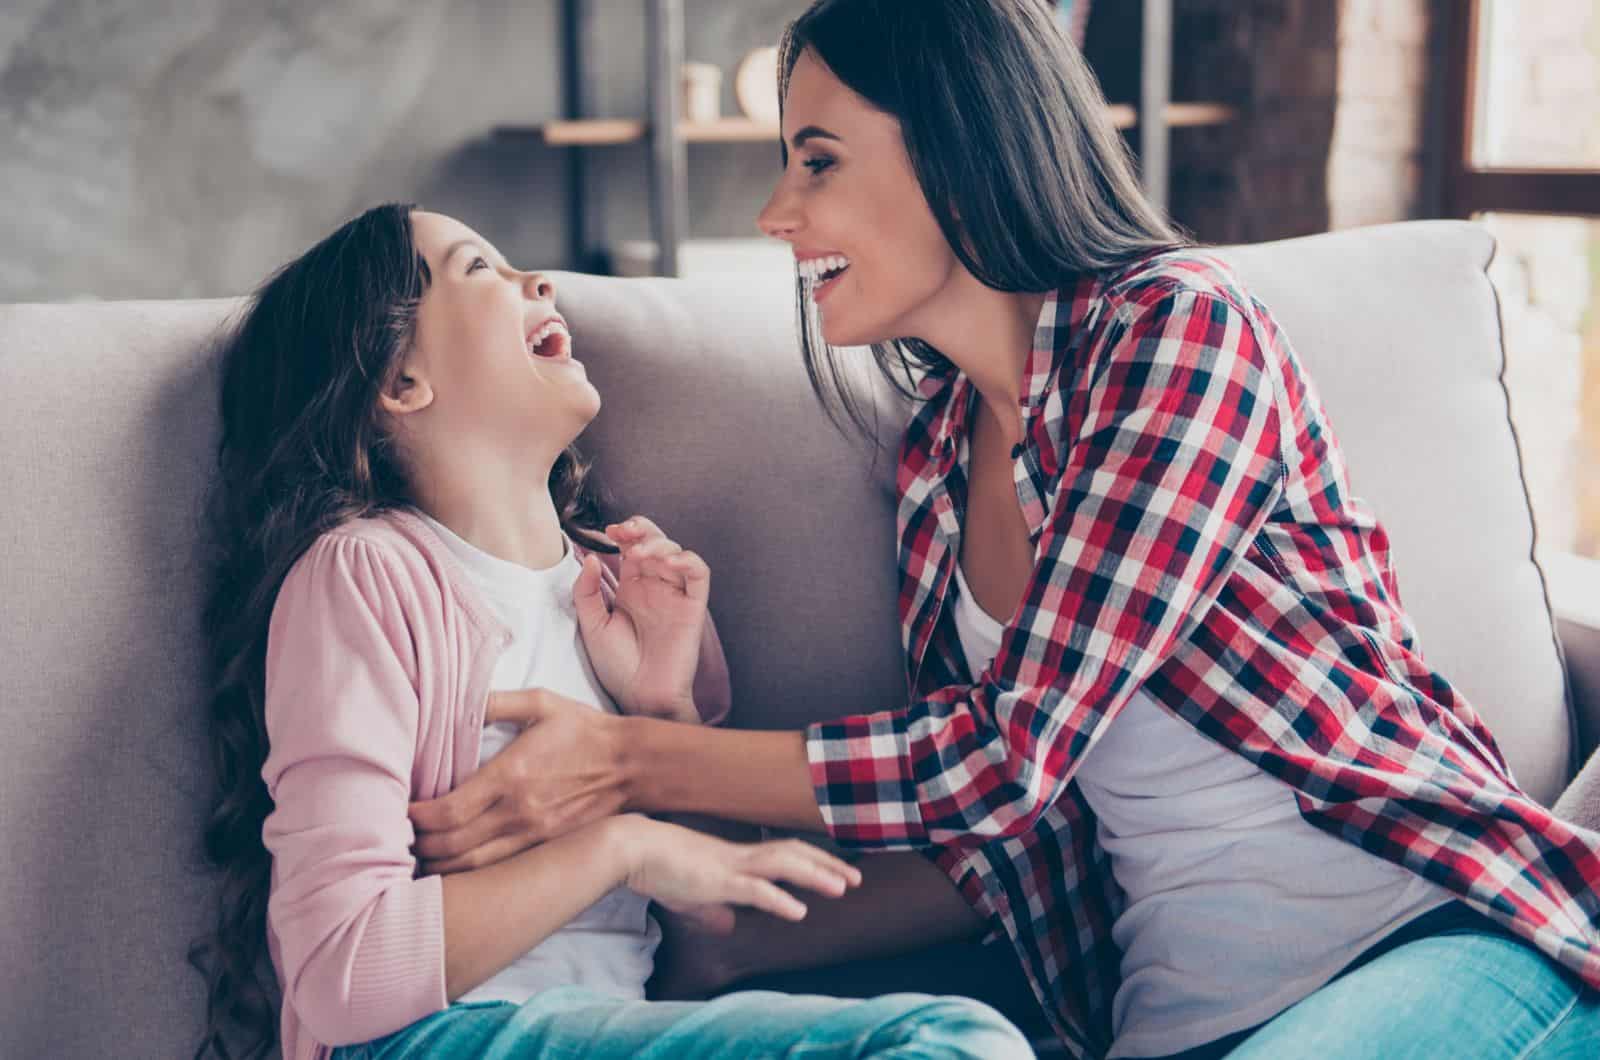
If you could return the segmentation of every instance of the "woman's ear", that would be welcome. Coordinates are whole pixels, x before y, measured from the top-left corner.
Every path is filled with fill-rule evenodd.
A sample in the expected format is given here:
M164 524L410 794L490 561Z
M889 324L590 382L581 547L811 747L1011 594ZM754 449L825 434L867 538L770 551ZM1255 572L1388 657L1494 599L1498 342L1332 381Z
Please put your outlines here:
M412 374L411 365L407 364L382 389L379 396L380 406L386 413L397 416L419 411L431 405L434 398L430 383L419 373Z

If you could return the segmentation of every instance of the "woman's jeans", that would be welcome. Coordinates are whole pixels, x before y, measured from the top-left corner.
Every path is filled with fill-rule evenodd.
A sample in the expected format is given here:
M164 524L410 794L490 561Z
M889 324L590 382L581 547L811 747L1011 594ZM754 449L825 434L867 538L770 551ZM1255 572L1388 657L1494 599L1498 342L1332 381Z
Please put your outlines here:
M455 1004L384 1038L335 1050L333 1060L409 1060L480 1057L489 1060L690 1060L734 1057L839 1060L870 1057L1005 1060L1034 1056L1023 1035L991 1008L967 999L904 993L860 1000L746 990L703 1002L618 1001L574 986L543 991L520 1006L505 1002Z
M1577 976L1460 902L1453 902L1406 926L1368 951L1326 985L1264 1024L1180 1054L1172 1060L1337 1058L1343 1060L1593 1060L1600 1057L1600 991L1585 986Z

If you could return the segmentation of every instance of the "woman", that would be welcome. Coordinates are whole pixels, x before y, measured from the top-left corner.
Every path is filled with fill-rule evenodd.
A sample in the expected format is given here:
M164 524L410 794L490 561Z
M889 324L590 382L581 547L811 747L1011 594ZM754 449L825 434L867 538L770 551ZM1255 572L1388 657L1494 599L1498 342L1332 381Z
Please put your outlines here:
M749 992L698 1004L644 1001L660 931L647 903L716 923L740 904L795 921L807 911L777 880L835 899L860 881L859 872L834 856L797 841L738 844L635 814L608 816L488 867L443 878L417 873L407 803L442 794L506 746L516 729L483 706L490 689L554 686L590 711L713 723L727 712L727 672L706 612L710 572L641 516L599 531L573 442L600 409L546 276L513 269L485 239L449 217L391 204L364 213L279 272L259 292L223 353L220 537L224 550L208 615L219 679L211 710L221 796L206 842L227 883L211 973L211 1026L201 1050L229 1056L220 1030L232 1016L257 1033L245 1055L264 1052L276 1021L289 1060L493 1056L763 1055L996 1057L1029 1055L1025 1040L993 1011L970 1001L903 994L861 1002ZM265 946L283 994L277 1019L254 976Z
M506 762L443 801L413 808L424 856L475 865L490 841L513 848L564 832L587 814L516 815L517 801L550 806L579 785L605 808L715 812L746 821L824 831L850 848L924 850L989 926L1006 932L1057 1031L1075 1054L1116 1056L1590 1056L1600 1033L1600 836L1555 819L1519 788L1475 711L1422 658L1399 596L1384 531L1349 489L1339 449L1313 387L1272 318L1219 262L1187 245L1143 199L1085 65L1034 0L819 0L788 31L782 69L784 171L759 224L796 250L811 379L832 409L853 410L827 383L835 348L870 344L888 377L911 381L922 403L905 434L899 462L900 600L913 702L792 732L696 732L659 720L582 717L542 691L522 695L520 715L531 724ZM880 918L864 904L873 870L862 861L868 885L831 911L859 948ZM934 908L936 886L919 875L918 908Z

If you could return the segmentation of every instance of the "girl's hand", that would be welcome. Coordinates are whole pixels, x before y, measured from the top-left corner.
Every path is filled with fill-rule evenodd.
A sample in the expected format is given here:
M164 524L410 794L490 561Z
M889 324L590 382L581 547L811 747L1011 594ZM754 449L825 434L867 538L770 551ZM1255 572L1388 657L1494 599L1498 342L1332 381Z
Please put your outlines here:
M754 907L786 920L797 921L806 916L806 905L778 885L779 880L835 899L862 882L860 871L846 862L801 840L779 840L756 843L734 843L662 821L629 814L617 819L624 833L628 887L671 911L692 918L708 930L725 933L734 927L733 905Z
M588 555L573 591L580 630L596 675L624 712L680 720L698 721L692 690L705 625L711 571L699 556L683 549L646 518L638 516L606 528L606 533L621 549L622 561L615 600L608 605L603 592L602 568L598 556Z

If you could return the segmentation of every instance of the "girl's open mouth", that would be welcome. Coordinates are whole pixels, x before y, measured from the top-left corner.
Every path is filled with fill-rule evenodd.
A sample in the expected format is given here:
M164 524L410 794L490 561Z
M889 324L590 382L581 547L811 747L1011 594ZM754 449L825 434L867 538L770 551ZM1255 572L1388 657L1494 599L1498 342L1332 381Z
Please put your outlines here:
M570 359L572 343L571 336L564 322L559 319L553 319L546 322L527 336L526 345L530 355L542 359L559 360Z

